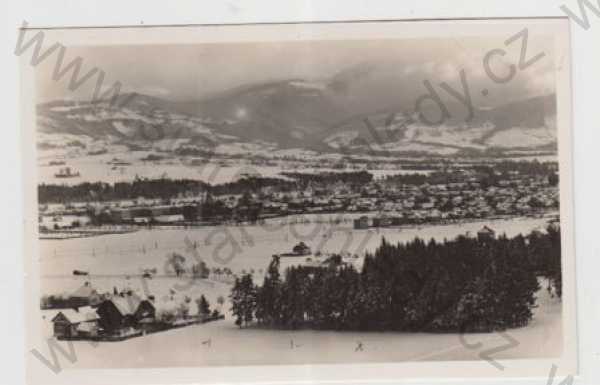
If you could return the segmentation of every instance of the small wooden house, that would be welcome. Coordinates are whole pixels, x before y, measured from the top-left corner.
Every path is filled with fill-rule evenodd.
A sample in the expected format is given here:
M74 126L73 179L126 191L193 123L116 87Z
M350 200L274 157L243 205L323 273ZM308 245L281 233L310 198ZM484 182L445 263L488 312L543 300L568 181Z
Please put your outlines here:
M303 242L301 242L299 243L293 247L293 254L300 256L310 255L311 253L311 249Z
M134 314L134 319L135 317L136 322L140 322L142 320L154 320L156 315L156 311L155 307L151 301L147 300L141 300Z
M147 300L142 300L135 294L128 295L116 296L110 299L104 301L97 307L97 312L100 317L99 324L106 332L111 333L127 327L135 327L144 318L146 322L155 318L155 309L153 304Z
M134 313L139 304L139 300L137 296L129 295L124 296L116 296L110 299L101 302L97 309L97 312L100 317L99 323L105 332L111 333L127 327L133 326L135 322Z
M495 231L487 226L483 226L477 233L478 240L482 241L494 239L495 237Z
M51 321L53 324L54 336L59 339L67 339L71 338L95 336L98 332L98 325L99 317L95 310L89 306L88 306L76 309L65 309L59 312Z
M73 301L80 303L85 303L86 305L90 305L94 306L100 303L100 296L98 292L91 286L90 282L85 282L82 286L71 294L70 297Z
M361 216L360 218L354 219L354 229L365 229L369 228L369 218L366 216Z

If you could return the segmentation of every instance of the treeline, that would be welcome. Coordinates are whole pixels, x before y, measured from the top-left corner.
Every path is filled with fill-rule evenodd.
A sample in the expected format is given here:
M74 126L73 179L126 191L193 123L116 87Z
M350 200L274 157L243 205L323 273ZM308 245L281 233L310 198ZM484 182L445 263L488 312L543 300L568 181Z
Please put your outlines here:
M464 172L456 171L435 171L427 174L416 173L412 174L406 174L390 175L386 176L385 181L389 183L396 184L414 185L419 186L427 183L432 185L439 184L444 184L465 182L465 181L473 176L466 176ZM479 179L477 175L475 177Z
M349 172L329 172L311 173L285 172L280 173L297 181L304 186L311 182L321 184L325 184L341 182L346 184L355 185L362 185L371 182L373 178L372 174L366 171L353 171Z
M131 182L117 182L113 184L101 182L86 182L71 186L66 185L48 184L42 184L38 185L38 200L40 204L78 202L119 200L132 199L143 197L149 199L166 199L187 193L197 194L207 189L210 185L200 181L181 179L177 180L165 179L146 179L138 178Z
M558 183L557 162L521 161L513 161L507 160L500 162L496 162L492 164L483 164L471 166L475 174L466 176L464 172L447 170L443 171L436 171L426 174L408 174L392 175L386 176L385 181L390 183L411 185L436 184L443 184L464 182L468 179L474 178L484 187L498 185L500 180L511 179L511 173L517 172L519 175L542 176L548 178L548 183L555 187Z
M483 164L474 166L474 170L485 172L485 173L498 172L504 174L511 172L516 171L522 174L533 175L546 175L558 171L558 162L541 162L536 159L530 161L516 161L506 160L498 162L494 162L493 164Z
M437 242L433 240L426 242L418 238L405 244L390 244L384 239L375 253L366 255L362 270L358 271L351 265L342 264L341 259L333 259L325 267L297 266L286 269L283 278L279 275L279 257L273 257L262 285L257 287L248 274L237 279L231 293L232 310L240 327L256 322L267 327L295 329L305 327L320 329L349 330L377 330L447 332L488 332L523 326L531 320L535 299L534 295L539 288L538 275L547 275L557 294L561 296L560 255L560 237L558 229L550 228L546 234L534 233L526 237L472 238L461 236L451 241Z
M242 194L250 192L255 193L259 193L263 187L274 187L280 191L291 191L298 187L294 181L290 181L279 178L269 177L245 177L233 182L230 182L214 185L210 187L210 191L213 195L232 194Z
M509 178L510 174L516 172L522 175L542 176L548 178L548 184L555 186L559 183L558 172L558 166L557 162L539 162L536 158L532 161L510 161L508 160L491 164L477 165L473 167L475 171L481 174L481 178L484 183L490 185L495 185L501 179Z
M121 200L132 199L143 197L149 199L168 199L187 194L195 196L203 192L215 195L228 194L239 194L258 191L263 187L272 186L283 188L287 186L291 188L295 183L276 178L246 177L234 182L215 185L211 185L202 181L186 179L155 179L137 178L131 182L117 182L113 184L101 182L86 182L71 186L54 184L38 184L38 198L40 204Z
M272 177L248 176L241 177L236 181L212 185L202 181L187 179L171 179L163 178L157 179L137 178L131 182L117 182L112 184L103 182L86 182L71 186L62 184L38 184L38 199L40 204L78 202L104 201L134 199L140 197L151 199L168 199L187 194L194 196L204 192L214 195L231 194L258 193L265 187L273 187L280 191L293 191L303 188L311 182L322 183L332 183L339 181L356 185L362 185L371 181L373 176L364 170L360 172L324 173L307 174L299 173L281 173L295 180Z
M549 282L548 290L562 298L562 279L561 256L561 242L560 227L553 225L547 227L547 232L543 234L537 231L532 232L527 238L527 254L528 261L536 275L548 278Z

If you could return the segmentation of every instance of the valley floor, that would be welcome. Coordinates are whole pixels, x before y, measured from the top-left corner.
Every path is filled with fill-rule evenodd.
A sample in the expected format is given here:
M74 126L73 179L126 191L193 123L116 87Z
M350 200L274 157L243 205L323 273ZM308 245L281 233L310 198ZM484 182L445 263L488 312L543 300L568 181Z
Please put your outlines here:
M144 230L129 234L111 235L77 239L40 241L40 294L71 293L88 280L100 293L129 288L143 296L150 294L163 298L175 289L178 296L187 295L194 299L204 294L212 306L225 314L225 320L171 330L119 342L106 342L93 346L87 341L72 342L78 359L72 364L60 356L63 368L122 368L280 364L315 364L361 362L393 362L443 360L480 360L481 351L508 345L506 336L498 333L468 334L463 339L457 334L378 332L292 331L251 328L239 329L229 311L229 300L222 307L217 304L218 295L228 299L231 284L218 279L194 280L159 275L149 280L141 280L140 268L156 267L161 273L167 254L176 250L187 256L190 262L196 262L189 247L190 242L197 241L199 254L211 267L218 266L212 258L221 241L205 242L212 229L204 229ZM261 282L272 254L286 252L300 240L314 239L315 246L329 232L328 225L317 226L311 222L270 228L256 226L240 227L219 227L220 231L228 230L243 251L227 264L234 274L253 270L256 283ZM485 224L508 236L529 232L546 224L546 218L523 218L445 225L416 227L408 229L383 229L368 236L364 230L335 234L326 240L323 250L337 251L349 238L350 250L374 251L384 235L390 242L405 242L417 236L423 238L450 239L467 232L475 232ZM546 284L542 282L533 319L528 326L506 332L519 344L491 355L493 359L554 357L560 355L563 341L561 302L547 293ZM34 347L47 357L51 357L45 340L53 335L51 320L57 310L37 311L43 331ZM90 271L91 276L85 277L71 275L74 268ZM295 258L283 258L281 269L294 262ZM252 241L244 240L240 229L246 230ZM358 269L362 264L362 257L355 260ZM482 344L478 349L468 348L478 343Z
M103 343L94 346L84 341L73 342L78 359L73 365L62 359L65 368L132 368L193 366L313 364L355 363L458 360L482 360L481 353L494 348L506 347L501 351L489 355L493 360L524 358L556 357L560 355L562 348L561 305L559 299L551 298L544 287L539 291L534 318L528 326L503 333L481 333L465 334L461 340L460 334L407 333L385 332L345 332L304 330L296 331L247 328L239 329L229 315L225 320L167 331L119 342ZM517 341L509 346L509 337ZM482 344L477 348L468 348L478 343ZM362 344L362 350L357 350L358 344Z

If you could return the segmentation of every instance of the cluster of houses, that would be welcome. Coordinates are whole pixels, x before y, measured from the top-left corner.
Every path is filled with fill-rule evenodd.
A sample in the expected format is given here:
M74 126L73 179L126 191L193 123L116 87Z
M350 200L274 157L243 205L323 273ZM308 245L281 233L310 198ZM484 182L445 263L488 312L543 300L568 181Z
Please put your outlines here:
M355 222L355 228L384 227L409 223L418 223L451 219L488 218L499 216L519 215L524 216L557 209L559 200L558 189L544 181L531 178L531 180L500 181L498 186L482 187L480 182L473 180L443 184L405 185L398 189L388 185L369 186L366 194L356 199L355 203L349 207L347 211L376 212L380 215L370 220L365 216Z
M338 182L333 183L311 182L301 189L289 191L273 186L262 187L259 191L247 192L243 194L225 194L207 197L206 193L196 196L178 196L166 200L145 198L108 202L89 202L41 205L39 223L42 230L78 227L91 223L90 217L101 218L106 224L161 225L193 224L209 220L212 224L247 218L250 211L255 219L306 213L365 212L383 213L381 226L387 226L390 221L397 224L416 223L449 219L488 218L496 216L531 215L547 210L558 209L559 198L557 185L550 184L547 177L532 175L514 175L509 178L499 180L492 185L485 184L478 178L467 173L462 180L441 184L402 184L386 180L373 181L360 185ZM206 210L200 209L208 204L215 206L213 217L205 218Z
M211 312L207 302L203 309L198 300L194 302L189 297L179 301L172 297L167 297L157 300L151 296L147 299L143 299L132 291L126 291L109 295L99 295L87 282L83 287L71 296L81 299L83 294L89 294L86 304L82 301L63 304L71 306L53 310L55 315L51 318L54 336L60 340L77 340L84 339L104 341L116 341L160 331L225 318L216 310Z
M49 230L72 229L92 224L92 218L102 214L109 217L111 223L120 224L129 224L146 225L151 223L160 224L175 224L184 222L184 207L196 204L199 200L191 201L187 205L177 201L166 203L158 199L146 199L142 197L134 200L111 202L100 202L90 203L74 202L67 205L61 204L49 204L40 206L39 224L40 230Z

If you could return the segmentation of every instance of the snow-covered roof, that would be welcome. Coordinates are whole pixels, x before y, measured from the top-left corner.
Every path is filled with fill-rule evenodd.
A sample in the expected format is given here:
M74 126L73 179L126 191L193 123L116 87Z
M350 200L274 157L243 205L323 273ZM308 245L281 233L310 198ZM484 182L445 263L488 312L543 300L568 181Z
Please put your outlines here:
M69 322L74 324L77 323L98 320L99 317L95 310L90 306L86 306L77 309L79 310L69 309L65 309L60 311L52 320L53 322L62 314Z
M130 315L134 313L140 305L141 299L137 295L133 294L134 295L116 296L110 299L122 315Z
M487 233L488 234L493 234L496 232L485 224L478 232L478 233L483 234Z
M73 297L78 297L87 298L91 296L96 293L96 290L88 283L87 283L83 285L82 286L70 295Z

